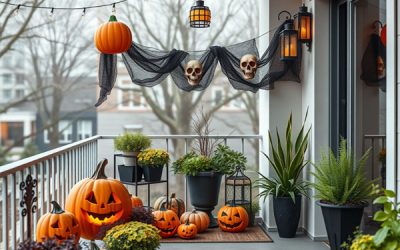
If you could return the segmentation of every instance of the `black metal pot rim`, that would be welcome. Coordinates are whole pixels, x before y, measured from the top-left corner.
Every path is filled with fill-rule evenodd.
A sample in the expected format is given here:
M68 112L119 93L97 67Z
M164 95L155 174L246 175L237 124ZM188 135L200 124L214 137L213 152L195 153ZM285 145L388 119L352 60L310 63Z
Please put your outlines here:
M274 199L292 199L292 197L288 196L273 196ZM303 196L299 195L296 195L295 198L299 198L300 196L300 198Z
M342 205L326 203L322 202L319 200L315 202L317 203L316 204L322 207L332 208L343 209L361 208L367 207L369 203L365 201L359 204L346 205Z
M222 176L223 174L219 172L211 171L202 171L204 172L199 172L195 175L194 176L190 175L187 176L197 177L195 176L207 177L218 176Z

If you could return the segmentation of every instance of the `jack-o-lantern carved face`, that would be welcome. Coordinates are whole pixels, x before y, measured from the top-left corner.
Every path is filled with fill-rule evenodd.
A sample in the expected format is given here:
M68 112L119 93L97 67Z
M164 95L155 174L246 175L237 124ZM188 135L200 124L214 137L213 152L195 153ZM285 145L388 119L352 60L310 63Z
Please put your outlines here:
M39 243L48 238L53 238L57 239L59 243L69 238L74 237L76 243L79 241L81 231L80 226L77 220L73 214L68 212L63 211L57 202L52 201L53 207L52 211L42 216L38 222L37 226L36 239Z
M187 220L185 224L181 224L178 228L178 230L177 232L179 237L185 239L192 239L196 237L197 233L197 228L195 224L189 223Z
M112 224L120 220L125 220L130 217L132 206L130 195L127 189L120 181L113 179L108 179L104 173L104 169L107 164L107 160L105 159L99 163L95 173L91 178L86 178L75 185L68 196L66 202L66 210L75 214L82 228L82 237L91 240L96 239L98 233L101 226Z
M218 224L220 228L224 231L231 232L239 232L243 231L247 227L249 219L248 220L248 215L246 211L243 207L237 206L229 206L229 205L221 208L218 213Z
M180 224L179 218L178 217L175 212L171 210L167 210L163 208L159 210L153 212L154 217L155 225L160 231L160 236L164 238L166 238L171 237L175 235Z

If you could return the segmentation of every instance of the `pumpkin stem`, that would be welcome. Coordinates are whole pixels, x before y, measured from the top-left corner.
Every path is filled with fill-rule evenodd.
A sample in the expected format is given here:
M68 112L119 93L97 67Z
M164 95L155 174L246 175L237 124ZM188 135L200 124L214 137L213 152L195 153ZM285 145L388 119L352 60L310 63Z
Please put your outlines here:
M170 198L172 199L176 198L176 194L174 193L172 193Z
M109 178L105 175L105 167L107 166L108 162L109 161L105 158L99 162L94 173L91 178L92 179L96 180L99 179L105 179Z
M116 16L115 15L111 15L109 19L109 22L116 22L117 20Z
M51 201L51 203L53 206L51 213L54 214L61 214L65 212L61 207L56 201Z
M192 213L197 213L197 210L196 209L192 209Z
M185 223L186 226L191 225L189 223L189 219L187 219Z

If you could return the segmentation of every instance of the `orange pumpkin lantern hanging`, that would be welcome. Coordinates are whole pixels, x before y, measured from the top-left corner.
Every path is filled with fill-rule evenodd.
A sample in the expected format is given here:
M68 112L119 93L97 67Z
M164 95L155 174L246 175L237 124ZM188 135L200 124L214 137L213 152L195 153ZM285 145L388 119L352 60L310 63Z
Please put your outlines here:
M133 195L131 196L132 208L139 207L143 207L143 203L141 199L138 197Z
M102 226L106 226L114 223L120 220L127 220L131 216L132 204L129 192L121 182L115 179L108 179L104 171L105 167L108 162L106 158L98 164L95 172L91 178L86 178L74 185L66 200L66 210L73 213L79 222L82 230L82 237L90 240L99 239L98 233Z
M94 38L95 46L101 53L106 54L114 54L121 53L127 51L130 47L132 43L132 34L129 28L126 24L117 21L115 15L111 15L109 21L109 22L102 24L96 31Z
M162 238L166 238L171 237L175 235L180 224L179 219L175 212L171 210L168 210L162 207L161 210L159 210L153 211L155 225L160 231L160 235Z
M182 224L186 222L187 220L190 224L191 223L195 224L199 233L206 231L210 223L210 220L208 215L204 212L193 209L191 212L187 212L183 213L181 217L180 216L180 221Z
M231 205L226 205L219 210L218 215L218 224L219 226L222 231L231 232L241 232L245 230L248 225L249 219L248 215L246 211L243 207Z
M64 211L56 201L52 201L53 208L51 212L43 215L39 220L37 224L36 237L36 241L41 242L49 238L55 238L59 243L69 238L74 237L76 243L79 241L81 230L80 226L76 218L72 213Z
M180 238L185 239L192 239L196 237L197 233L197 229L196 225L187 221L185 222L187 223L181 224L178 228L177 233Z

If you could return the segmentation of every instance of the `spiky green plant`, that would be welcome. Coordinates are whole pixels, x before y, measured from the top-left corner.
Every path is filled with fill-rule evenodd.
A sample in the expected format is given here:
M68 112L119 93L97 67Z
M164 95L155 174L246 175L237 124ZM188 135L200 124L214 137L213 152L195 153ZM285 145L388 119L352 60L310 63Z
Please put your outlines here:
M297 195L302 195L307 196L308 184L305 182L299 179L301 173L304 168L310 161L304 159L308 146L308 140L311 127L305 132L305 121L307 118L307 113L301 129L296 138L295 142L293 142L292 135L292 115L291 113L287 123L284 144L282 140L277 128L276 133L277 141L275 145L270 131L269 134L269 141L272 155L268 156L267 154L263 153L276 174L277 178L271 177L273 178L266 177L260 173L259 173L261 177L255 182L255 186L261 188L262 190L259 195L260 197L264 197L264 201L269 195L273 195L276 197L291 197L294 202Z
M364 202L371 198L374 194L374 188L373 181L368 181L365 175L365 163L369 154L369 150L362 156L360 160L356 162L353 151L347 148L347 142L343 138L340 142L339 154L337 159L331 149L328 154L322 153L320 162L315 165L315 172L312 173L316 179L314 186L317 192L316 197L322 201L325 202L338 205L359 204Z

